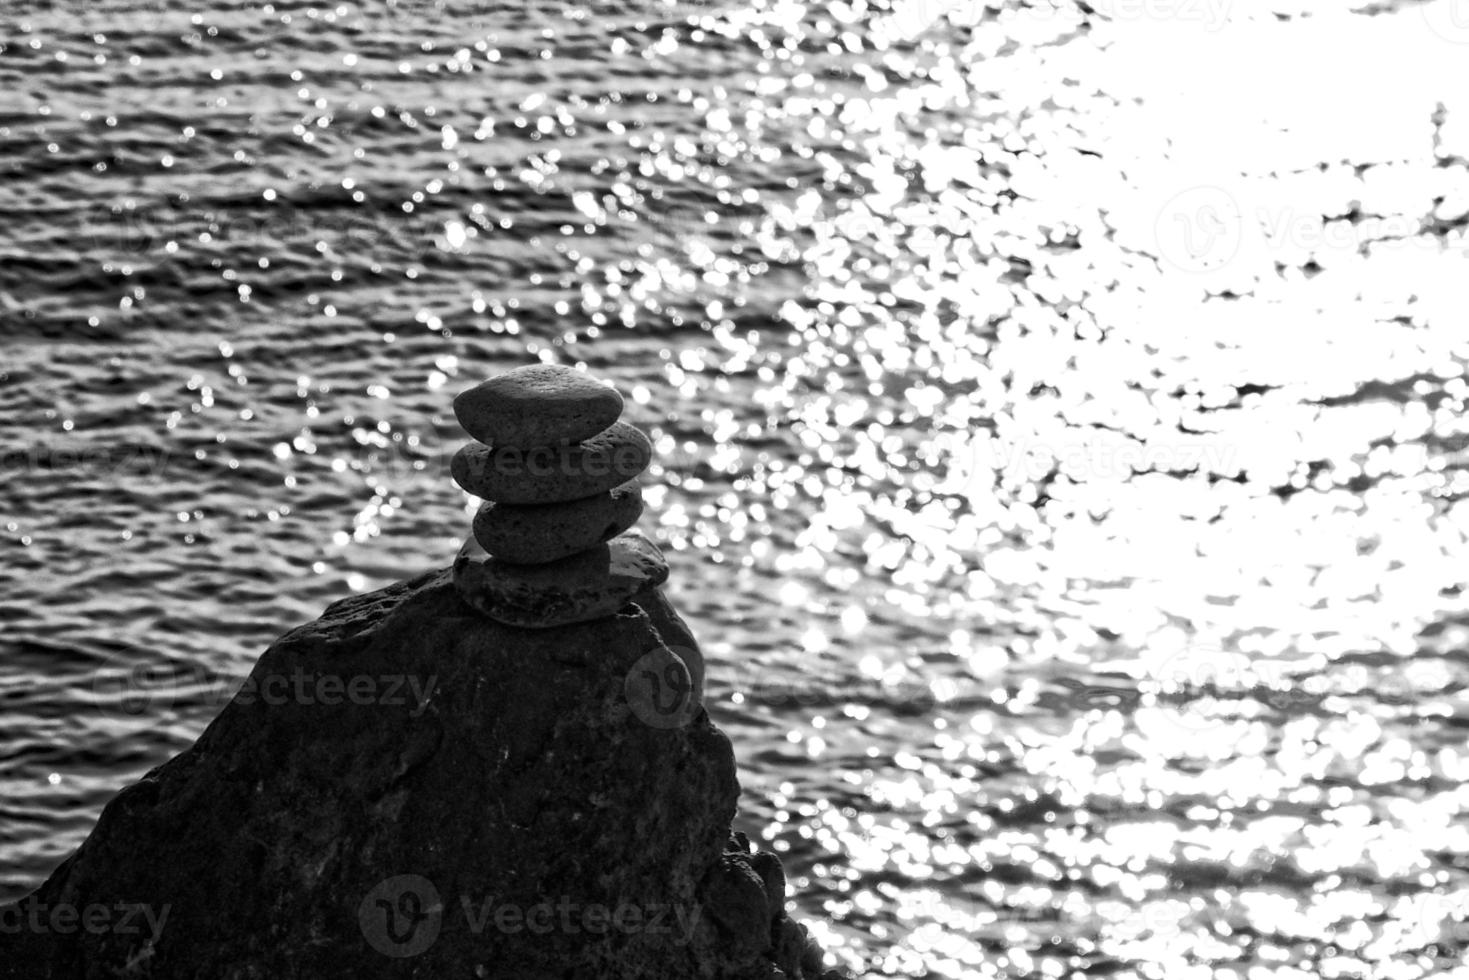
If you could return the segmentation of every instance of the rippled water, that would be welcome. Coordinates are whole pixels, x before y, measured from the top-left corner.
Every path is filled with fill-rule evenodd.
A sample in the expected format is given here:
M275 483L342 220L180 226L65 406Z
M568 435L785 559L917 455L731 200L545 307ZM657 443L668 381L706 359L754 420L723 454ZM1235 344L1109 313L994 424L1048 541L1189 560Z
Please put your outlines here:
M459 388L531 358L583 364L618 383L663 456L646 520L675 567L669 590L709 652L712 712L738 746L747 830L775 841L820 935L841 963L885 976L1416 977L1447 974L1469 943L1469 751L1466 432L1469 25L1453 4L1247 5L1221 0L1114 0L1068 3L494 4L456 0L334 5L7 0L0 22L0 520L5 560L0 571L0 900L33 888L86 833L110 793L190 744L267 642L336 599L450 561L474 508L443 465L460 440L448 403ZM168 681L123 690L125 670Z

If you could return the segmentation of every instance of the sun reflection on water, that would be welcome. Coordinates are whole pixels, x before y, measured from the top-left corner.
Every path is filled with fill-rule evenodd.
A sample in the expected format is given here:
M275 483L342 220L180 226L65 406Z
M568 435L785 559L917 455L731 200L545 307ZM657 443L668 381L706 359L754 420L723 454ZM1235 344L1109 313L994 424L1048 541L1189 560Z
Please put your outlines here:
M1408 6L1138 2L673 3L628 9L603 2L531 9L513 30L438 4L428 37L412 4L234 9L187 15L192 40L175 64L63 26L4 51L19 62L127 65L125 82L161 98L219 18L248 41L198 69L213 84L204 115L233 110L256 50L305 39L300 60L257 87L265 135L219 160L240 200L210 200L221 179L199 163L217 132L105 110L89 82L58 93L37 151L49 162L82 126L133 138L152 126L166 180L128 247L56 288L91 329L132 329L175 302L188 324L259 324L230 343L212 337L125 398L203 470L154 486L103 547L126 541L147 593L95 617L155 641L159 581L143 550L245 538L211 559L233 573L245 554L311 575L310 600L382 585L453 539L473 506L443 478L441 452L461 436L434 413L479 371L531 358L584 363L618 381L660 456L646 481L647 519L676 566L669 588L705 643L713 709L739 748L751 825L783 858L814 931L836 960L890 976L1409 977L1451 974L1469 941L1465 827L1469 437L1464 237L1469 194L1462 41L1446 0ZM71 529L16 515L17 574L96 567ZM118 405L88 393L35 410L49 430L95 432ZM106 775L84 771L46 782L54 810L110 791ZM85 233L105 237L138 215L129 184ZM218 500L249 490L237 515L198 507L200 475L218 466ZM39 378L92 350L17 361ZM252 611L270 623L316 613L266 604ZM98 175L142 165L107 150ZM57 513L38 481L34 513ZM278 552L258 553L261 521ZM167 595L174 611L205 601Z
M769 196L754 238L771 262L800 264L812 282L779 310L790 338L716 327L724 352L667 373L680 389L698 372L761 370L757 401L772 417L758 433L728 414L704 419L720 465L753 500L803 499L802 523L766 514L791 548L746 559L781 576L777 601L808 614L789 646L815 657L866 640L856 668L896 710L916 702L934 721L928 743L880 760L860 748L882 725L866 714L788 738L863 788L865 813L773 796L773 838L830 888L838 935L891 939L882 909L909 930L884 972L962 976L1119 972L1202 978L1227 962L1254 976L1426 976L1463 946L1464 873L1443 858L1463 851L1460 757L1440 719L1465 715L1463 661L1424 649L1424 627L1463 614L1465 341L1457 232L1439 233L1422 218L1464 198L1464 168L1443 165L1445 72L1453 53L1409 18L1232 18L1214 26L1080 20L1076 12L903 4L858 30L787 5L762 8L752 43L793 52L738 120L723 112L710 125L811 159L818 184ZM1385 95L1353 80L1329 97L1267 70L1253 80L1213 66L1255 60L1262 44L1304 78L1342 64L1412 61ZM853 561L863 566L858 606L812 604L814 581ZM880 54L844 73L818 72L828 53L868 46ZM747 450L767 438L792 448L778 463ZM824 14L852 26L860 9L831 3ZM686 253L701 268L715 259L691 242Z

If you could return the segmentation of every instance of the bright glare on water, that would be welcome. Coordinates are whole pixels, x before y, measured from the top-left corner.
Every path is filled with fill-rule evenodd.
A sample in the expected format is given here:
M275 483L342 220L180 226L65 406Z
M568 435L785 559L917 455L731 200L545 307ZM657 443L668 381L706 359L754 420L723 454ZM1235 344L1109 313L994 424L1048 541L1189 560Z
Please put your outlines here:
M1455 2L1311 4L1186 0L518 5L422 0L330 6L8 0L0 30L0 509L5 559L0 574L0 900L23 895L80 842L111 793L192 742L267 642L336 599L450 561L475 505L447 479L455 391L530 359L582 364L617 383L658 449L643 523L671 557L670 592L710 656L710 710L735 743L744 791L741 827L782 854L804 919L842 965L896 977L1408 978L1469 975L1468 753L1469 377L1469 88L1469 25ZM108 682L142 665L160 682L137 689Z

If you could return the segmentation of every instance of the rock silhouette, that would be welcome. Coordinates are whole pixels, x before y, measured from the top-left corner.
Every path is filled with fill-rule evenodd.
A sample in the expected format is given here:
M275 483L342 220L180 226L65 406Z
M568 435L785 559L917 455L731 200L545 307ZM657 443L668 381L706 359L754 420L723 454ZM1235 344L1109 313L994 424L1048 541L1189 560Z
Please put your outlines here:
M513 600L488 602L482 583L465 583L463 554L456 565L332 604L319 619L285 634L261 656L246 684L191 747L115 796L82 846L33 895L0 911L0 978L34 980L109 977L192 978L491 978L495 980L834 980L804 929L786 916L787 885L779 860L731 830L739 789L731 746L701 706L703 663L693 636L649 575L593 616L530 626L506 622ZM542 603L563 562L587 561L592 579L611 562L585 556L613 552L600 541L593 549L521 569ZM498 559L467 559L480 574Z

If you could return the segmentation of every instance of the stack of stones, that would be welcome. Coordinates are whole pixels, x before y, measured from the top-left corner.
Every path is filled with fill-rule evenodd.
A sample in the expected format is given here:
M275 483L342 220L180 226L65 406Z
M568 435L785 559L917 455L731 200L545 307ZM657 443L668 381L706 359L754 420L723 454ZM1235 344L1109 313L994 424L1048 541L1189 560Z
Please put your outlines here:
M467 602L479 612L505 624L526 628L548 628L612 615L636 594L664 583L669 569L658 548L631 528L644 510L637 478L651 462L652 446L640 429L619 420L624 403L620 393L573 369L551 365L533 365L512 370L462 392L453 403L458 422L477 442L462 447L451 460L451 473L458 486L486 501L474 518L472 532L454 563L454 581Z

